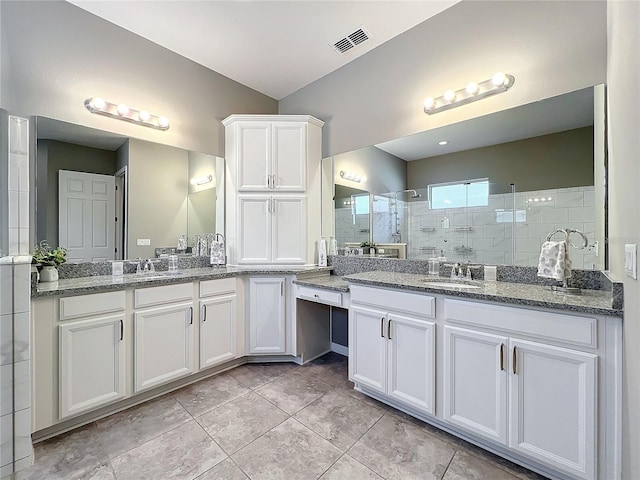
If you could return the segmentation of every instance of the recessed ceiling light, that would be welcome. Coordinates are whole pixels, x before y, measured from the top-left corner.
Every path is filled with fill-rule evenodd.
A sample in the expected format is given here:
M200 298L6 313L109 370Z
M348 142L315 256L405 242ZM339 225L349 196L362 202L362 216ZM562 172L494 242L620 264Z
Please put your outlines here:
M442 146L447 145L449 142L446 140L441 140L443 141L439 141L438 144Z

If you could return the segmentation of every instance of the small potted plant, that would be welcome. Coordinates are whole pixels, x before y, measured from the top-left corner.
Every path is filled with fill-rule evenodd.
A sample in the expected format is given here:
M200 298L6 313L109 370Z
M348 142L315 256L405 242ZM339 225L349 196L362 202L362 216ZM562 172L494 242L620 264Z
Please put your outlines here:
M58 274L57 266L67 261L67 250L62 247L51 248L44 239L40 244L35 246L32 262L38 266L40 266L40 282L48 282L57 281L59 277Z
M375 242L365 241L361 242L360 246L363 250L363 254L375 254Z

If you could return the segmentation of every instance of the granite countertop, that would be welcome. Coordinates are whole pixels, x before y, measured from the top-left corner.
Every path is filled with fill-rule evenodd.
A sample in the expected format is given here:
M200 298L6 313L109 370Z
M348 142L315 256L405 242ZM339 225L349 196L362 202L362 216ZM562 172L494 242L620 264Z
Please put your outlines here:
M422 281L427 275L377 271L373 271L345 276L344 279L351 283L431 293L466 298L499 302L507 304L542 307L586 313L623 317L623 310L611 308L613 298L611 292L599 290L582 290L582 295L564 295L551 291L549 287L519 283L479 281L472 281L480 288L472 289L466 289L458 287L446 287ZM448 278L439 277L444 282Z
M183 283L198 280L205 280L234 277L241 275L288 275L300 273L329 272L333 267L281 267L256 267L212 267L183 269L174 275L170 275L165 271L139 275L135 274L127 274L118 276L102 275L63 279L56 282L38 283L32 292L31 297L62 296L97 293L124 289Z
M349 283L340 276L332 275L325 275L323 276L319 276L307 278L297 278L293 283L303 286L307 286L311 287L343 292L349 292Z

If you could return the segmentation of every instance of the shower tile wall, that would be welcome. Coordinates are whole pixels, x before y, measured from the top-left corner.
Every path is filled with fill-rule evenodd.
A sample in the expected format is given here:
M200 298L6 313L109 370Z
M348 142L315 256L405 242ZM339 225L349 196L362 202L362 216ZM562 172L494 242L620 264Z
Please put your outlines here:
M488 206L431 211L426 201L408 203L408 254L411 259L427 259L443 249L449 261L467 261L488 264L512 264L526 266L537 266L541 246L548 233L558 228L569 228L582 231L593 243L595 232L594 187L588 186L542 191L515 193L516 216L515 233L512 220L514 196L510 193L506 194L490 195ZM591 269L597 258L586 249L580 250L570 247L570 256L574 268ZM526 203L527 199L544 198L552 201ZM443 228L444 217L449 218L449 228ZM581 239L576 236L574 243L579 244ZM515 254L512 246L515 236ZM561 234L553 238L560 240Z
M339 247L343 247L346 242L353 242L360 243L364 241L368 241L370 233L369 218L369 214L361 214L353 215L351 207L335 208L335 231L336 237Z

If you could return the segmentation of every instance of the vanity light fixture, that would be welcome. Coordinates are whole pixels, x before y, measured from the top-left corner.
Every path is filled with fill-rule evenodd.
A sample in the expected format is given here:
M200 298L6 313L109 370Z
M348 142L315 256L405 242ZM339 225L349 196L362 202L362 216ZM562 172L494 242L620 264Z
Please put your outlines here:
M424 112L430 115L459 106L467 104L483 98L507 91L514 84L515 80L514 76L500 72L497 72L492 78L479 82L469 82L466 87L458 90L446 90L442 96L434 98L428 96L424 101Z
M99 97L93 97L85 100L84 105L91 113L103 115L114 118L160 130L166 130L170 128L169 120L165 117L152 114L145 110L138 110L131 108L124 104L115 104L107 101Z
M365 177L361 175L346 171L340 171L340 175L343 179L359 183L363 181Z
M209 183L213 181L213 179L212 175L206 175L204 176L192 178L190 182L192 185L203 185Z

